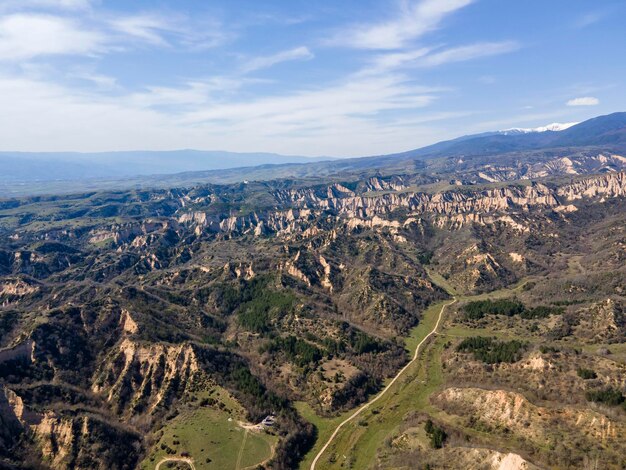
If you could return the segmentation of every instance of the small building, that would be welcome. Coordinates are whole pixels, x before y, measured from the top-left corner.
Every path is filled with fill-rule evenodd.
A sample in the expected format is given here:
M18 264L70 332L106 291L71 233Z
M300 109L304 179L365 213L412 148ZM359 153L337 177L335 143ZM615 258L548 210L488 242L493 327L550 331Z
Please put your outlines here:
M261 424L265 426L270 427L274 425L275 423L275 416L273 415L268 415L262 420Z

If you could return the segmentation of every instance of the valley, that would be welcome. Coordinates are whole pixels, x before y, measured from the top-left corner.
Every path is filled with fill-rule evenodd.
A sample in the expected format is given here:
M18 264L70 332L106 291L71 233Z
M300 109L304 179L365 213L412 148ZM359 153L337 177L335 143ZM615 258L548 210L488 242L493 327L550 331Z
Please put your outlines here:
M623 148L600 149L597 139L575 148L519 148L496 155L457 155L350 162L333 174L337 161L319 163L329 174L254 180L22 197L0 200L0 459L5 468L113 469L194 468L354 469L457 468L624 468L626 420L626 167Z

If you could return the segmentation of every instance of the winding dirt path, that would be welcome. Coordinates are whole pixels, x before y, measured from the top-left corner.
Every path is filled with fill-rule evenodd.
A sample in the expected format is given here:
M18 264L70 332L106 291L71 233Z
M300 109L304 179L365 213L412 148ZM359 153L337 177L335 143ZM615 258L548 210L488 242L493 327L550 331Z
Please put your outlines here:
M183 462L189 465L191 469L192 470L196 470L192 459L188 458L176 457L172 457L168 458L164 458L156 464L155 470L159 470L162 464L169 462Z
M412 360L403 367L382 391L368 402L362 406L351 415L343 421L339 423L333 433L315 457L310 466L310 470L314 470L318 461L330 445L341 429L345 425L358 416L386 394L394 384L411 365L417 360L421 347L432 335L436 333L446 308L454 303L458 300L454 297L453 300L443 304L439 313L437 321L432 330L422 340L417 346Z

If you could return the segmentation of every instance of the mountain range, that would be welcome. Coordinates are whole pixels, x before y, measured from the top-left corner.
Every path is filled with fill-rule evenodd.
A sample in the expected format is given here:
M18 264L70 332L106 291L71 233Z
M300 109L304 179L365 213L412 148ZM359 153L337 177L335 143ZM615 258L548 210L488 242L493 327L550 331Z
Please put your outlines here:
M125 178L133 176L167 174L204 170L215 170L271 164L299 163L314 162L332 159L328 157L312 157L288 156L269 153L238 153L222 151L203 151L186 149L169 151L129 151L88 153L66 152L0 152L0 165L3 169L0 181L19 181L23 182L40 181Z
M152 470L161 468L311 470L415 468L556 469L591 468L626 469L626 171L623 113L590 120L559 131L469 136L397 155L183 173L105 181L35 182L20 189L30 196L0 199L0 469Z
M225 184L246 181L264 181L279 178L292 178L341 177L346 173L391 174L395 172L410 172L447 163L446 159L459 158L476 163L496 155L530 161L544 153L564 155L585 151L597 154L626 152L626 111L598 117L573 125L552 125L553 130L540 128L529 132L500 131L464 136L417 149L395 154L353 158L283 156L275 154L259 153L239 154L235 153L187 150L164 152L117 152L88 154L70 153L24 153L8 152L0 153L0 164L4 170L0 176L0 197L10 197L114 189L147 188L160 188L208 183Z

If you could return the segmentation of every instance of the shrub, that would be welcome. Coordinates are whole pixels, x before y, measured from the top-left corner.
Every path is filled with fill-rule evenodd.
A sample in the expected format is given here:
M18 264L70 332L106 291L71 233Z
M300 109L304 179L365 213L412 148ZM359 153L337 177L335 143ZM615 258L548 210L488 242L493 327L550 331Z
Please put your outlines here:
M442 448L447 438L447 434L444 429L435 425L432 420L428 419L425 424L425 430L430 439L431 446L436 449Z
M523 319L531 319L546 318L552 315L561 315L565 310L561 307L539 306L533 308L529 310L525 309L520 315Z
M577 368L577 373L579 377L585 380L593 379L597 378L597 374L591 369L581 368Z
M351 347L353 348L356 354L363 354L371 352L377 352L384 351L386 348L379 341L372 337L362 332L358 331L351 335L349 339Z
M457 351L462 352L469 352L473 353L475 359L490 364L505 362L513 363L521 359L523 350L526 348L526 344L516 340L508 341L499 341L494 338L478 336L467 338L460 343L457 347Z
M624 403L625 399L620 390L610 387L598 390L592 390L587 392L586 395L587 400L592 402L601 403L610 406L617 406Z

